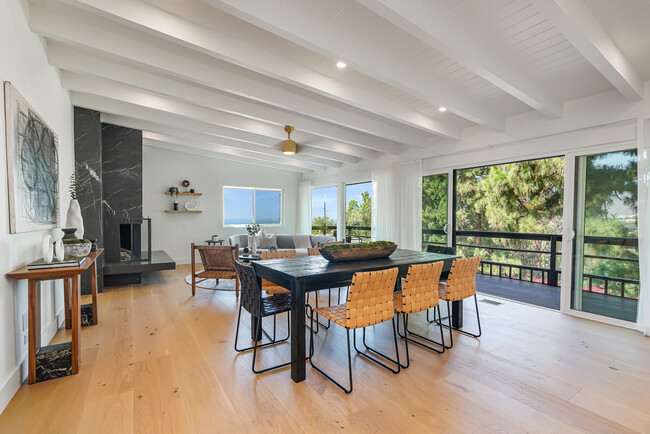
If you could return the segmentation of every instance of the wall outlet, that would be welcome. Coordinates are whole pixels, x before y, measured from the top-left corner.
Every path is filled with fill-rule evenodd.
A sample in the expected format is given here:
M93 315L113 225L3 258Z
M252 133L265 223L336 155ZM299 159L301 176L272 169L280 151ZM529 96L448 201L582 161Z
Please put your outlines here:
M28 338L26 333L24 336L23 334L23 344L26 345L27 345Z
M23 313L22 316L22 331L27 331L28 325L28 315L27 313Z

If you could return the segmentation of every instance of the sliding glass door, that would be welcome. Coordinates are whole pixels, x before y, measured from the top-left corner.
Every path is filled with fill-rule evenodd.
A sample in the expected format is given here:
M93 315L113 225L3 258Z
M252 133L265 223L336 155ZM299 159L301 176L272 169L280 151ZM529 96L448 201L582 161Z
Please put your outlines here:
M448 173L432 175L423 177L422 182L422 250L426 252L428 245L439 246L448 246L448 214L449 178Z
M637 214L637 154L635 149L619 151L578 156L575 162L575 194L573 221L575 236L573 243L573 267L571 291L571 309L632 322L636 321L639 290L638 229Z

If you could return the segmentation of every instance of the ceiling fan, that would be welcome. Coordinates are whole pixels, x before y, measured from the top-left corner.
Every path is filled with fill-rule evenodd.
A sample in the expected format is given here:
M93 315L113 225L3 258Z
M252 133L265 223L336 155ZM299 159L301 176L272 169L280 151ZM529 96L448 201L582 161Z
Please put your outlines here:
M294 127L290 126L291 125L287 125L283 128L288 135L287 139L281 142L281 147L283 154L288 155L294 155L297 151L297 145L295 141L291 139L290 134L294 131Z

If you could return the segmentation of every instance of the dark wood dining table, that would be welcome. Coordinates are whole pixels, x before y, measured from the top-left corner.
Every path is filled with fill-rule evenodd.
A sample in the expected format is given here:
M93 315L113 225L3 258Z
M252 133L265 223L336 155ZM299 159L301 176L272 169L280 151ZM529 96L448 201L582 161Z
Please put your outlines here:
M319 255L294 258L288 258L258 261L252 263L261 286L261 279L266 279L291 291L291 377L295 383L305 380L306 372L305 360L307 351L305 333L305 296L306 292L332 288L345 287L350 285L355 272L373 271L397 267L399 277L405 277L410 265L444 261L443 274L448 274L454 259L460 256L423 252L402 249L398 249L387 258L334 263L328 261ZM462 310L462 304L460 310L456 304L453 311Z

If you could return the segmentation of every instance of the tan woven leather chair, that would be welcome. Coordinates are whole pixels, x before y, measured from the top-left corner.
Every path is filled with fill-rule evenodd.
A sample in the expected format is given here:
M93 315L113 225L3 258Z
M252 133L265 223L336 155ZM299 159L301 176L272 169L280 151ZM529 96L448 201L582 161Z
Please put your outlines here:
M263 251L259 252L260 258L262 260L292 258L296 258L296 250L277 250L273 251ZM280 286L276 284L265 279L262 279L262 289L268 293L272 295L283 294L290 294L290 290Z
M311 247L313 248L308 248L308 256L316 256L321 255L319 247Z
M474 257L470 258L465 258L455 259L446 282L440 282L439 287L440 299L447 301L447 310L449 314L449 325L443 325L440 315L436 321L434 311L434 320L446 328L450 330L450 345L445 348L453 348L453 337L451 321L451 315L450 302L455 301L459 301L473 296L475 303L478 327L478 333L474 334L461 329L453 328L463 334L477 338L481 336L481 326L476 291L476 276L481 259L481 257Z
M398 373L400 369L399 354L394 316L393 293L398 272L398 268L368 272L360 272L355 274L345 304L314 309L311 317L310 350L310 365L348 394L353 389L350 342L350 330L353 331L354 348L358 354L376 363L394 373ZM314 350L314 339L313 316L314 312L321 315L346 329L349 379L349 389L347 389L314 364L313 358ZM396 354L396 361L365 345L365 327L392 320ZM356 331L359 327L363 329L363 342L368 350L395 364L395 370L375 358L357 349L356 342Z
M439 304L439 296L438 285L444 262L440 261L435 263L413 265L409 267L406 278L402 280L402 290L394 293L394 309L398 316L398 334L399 332L399 317L401 313L405 334L400 336L405 340L406 358L406 365L401 366L408 369L410 362L408 346L409 341L438 353L445 352L443 329L440 323L441 342L438 342L409 330L408 325L409 314L425 311L432 308L437 309L440 317ZM436 345L439 349L423 343L423 340ZM416 336L418 340L412 339L409 335Z
M219 246L197 245L191 243L191 277L192 296L195 295L196 282L212 278L216 279L217 283L219 279L235 279L236 287L236 297L239 297L239 278L237 272L235 263L239 250L239 245L231 246ZM203 267L202 271L196 273L195 254L195 250L199 251L200 256Z

